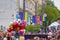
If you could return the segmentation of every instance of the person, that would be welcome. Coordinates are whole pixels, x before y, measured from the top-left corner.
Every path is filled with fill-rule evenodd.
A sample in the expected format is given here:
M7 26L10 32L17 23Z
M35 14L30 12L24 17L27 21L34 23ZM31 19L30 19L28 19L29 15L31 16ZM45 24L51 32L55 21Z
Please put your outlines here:
M57 38L57 40L60 40L60 34Z
M7 36L7 40L12 40L11 35L9 32L6 36Z
M7 40L7 37L5 33L3 39L3 40Z
M57 30L58 25L60 25L60 18L56 18L58 19L56 21L52 23L48 26L49 30L51 30L51 27L55 27Z

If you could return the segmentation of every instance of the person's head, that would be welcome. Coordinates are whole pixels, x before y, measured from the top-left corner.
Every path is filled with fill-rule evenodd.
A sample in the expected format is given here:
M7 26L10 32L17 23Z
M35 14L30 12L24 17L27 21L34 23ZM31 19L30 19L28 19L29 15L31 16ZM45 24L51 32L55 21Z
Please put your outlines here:
M60 23L60 18L57 18L57 22Z
M60 35L58 35L57 39L60 40Z

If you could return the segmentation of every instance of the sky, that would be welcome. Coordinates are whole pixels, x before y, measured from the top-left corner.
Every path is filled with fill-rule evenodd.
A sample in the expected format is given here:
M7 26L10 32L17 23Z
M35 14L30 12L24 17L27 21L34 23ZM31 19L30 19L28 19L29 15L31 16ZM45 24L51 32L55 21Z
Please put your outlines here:
M54 3L56 7L60 10L60 0L54 0Z

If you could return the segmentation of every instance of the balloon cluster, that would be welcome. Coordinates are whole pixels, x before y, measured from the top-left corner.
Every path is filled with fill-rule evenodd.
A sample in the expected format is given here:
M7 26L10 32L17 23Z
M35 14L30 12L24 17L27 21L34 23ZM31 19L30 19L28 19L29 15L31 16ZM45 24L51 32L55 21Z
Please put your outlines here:
M17 20L19 21L11 22L10 22L8 27L7 30L8 32L17 31L15 32L20 32L20 30L24 29L24 28L26 24L27 23L23 20Z

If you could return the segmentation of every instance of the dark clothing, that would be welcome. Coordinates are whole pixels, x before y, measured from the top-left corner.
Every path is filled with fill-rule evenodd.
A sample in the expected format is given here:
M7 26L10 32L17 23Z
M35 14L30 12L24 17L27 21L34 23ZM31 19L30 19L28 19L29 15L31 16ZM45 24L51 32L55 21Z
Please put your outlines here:
M2 36L1 38L0 36L0 40L3 40Z
M12 40L12 38L8 37L7 36L7 40Z

